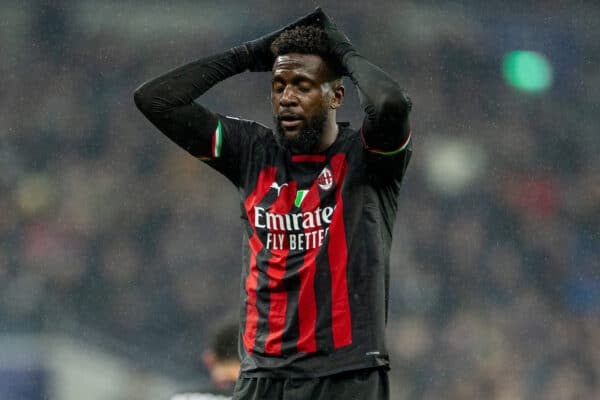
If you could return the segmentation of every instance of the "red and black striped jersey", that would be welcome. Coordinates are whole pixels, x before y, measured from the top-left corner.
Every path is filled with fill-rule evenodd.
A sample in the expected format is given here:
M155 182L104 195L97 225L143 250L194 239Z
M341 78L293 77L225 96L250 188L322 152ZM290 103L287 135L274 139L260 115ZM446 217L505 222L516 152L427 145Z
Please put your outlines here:
M353 369L387 366L388 358L384 342L384 334L387 309L390 246L400 184L410 157L409 138L397 152L385 155L366 150L359 133L342 124L336 142L325 152L314 154L293 154L275 142L272 130L254 122L221 116L213 134L211 153L201 158L236 184L241 194L244 232L245 236L241 293L242 298L240 350L243 376L322 376Z

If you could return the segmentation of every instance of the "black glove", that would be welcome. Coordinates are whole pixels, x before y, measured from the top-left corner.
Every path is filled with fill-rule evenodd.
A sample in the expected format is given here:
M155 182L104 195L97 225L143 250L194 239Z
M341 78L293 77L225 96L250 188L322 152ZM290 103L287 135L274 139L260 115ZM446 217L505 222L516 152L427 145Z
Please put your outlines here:
M258 72L261 71L271 71L273 64L275 58L270 49L271 44L280 34L286 30L299 26L314 25L323 26L323 19L327 18L319 7L312 12L302 17L288 25L274 32L268 34L257 39L247 42L243 44L248 52L249 63L248 67L250 71Z
M344 56L348 54L356 51L348 38L343 32L339 30L335 24L326 14L321 11L322 27L327 35L329 42L329 46L334 55L336 55L339 59L339 61L343 63Z

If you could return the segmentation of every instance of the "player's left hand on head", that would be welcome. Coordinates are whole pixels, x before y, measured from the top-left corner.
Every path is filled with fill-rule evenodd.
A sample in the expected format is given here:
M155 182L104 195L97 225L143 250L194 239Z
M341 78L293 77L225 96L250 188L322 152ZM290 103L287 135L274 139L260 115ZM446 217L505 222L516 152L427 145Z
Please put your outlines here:
M321 17L322 23L322 27L327 35L330 47L333 53L342 60L344 56L350 52L354 52L355 50L349 39L336 25L332 19L328 17L325 13L321 11L322 15Z

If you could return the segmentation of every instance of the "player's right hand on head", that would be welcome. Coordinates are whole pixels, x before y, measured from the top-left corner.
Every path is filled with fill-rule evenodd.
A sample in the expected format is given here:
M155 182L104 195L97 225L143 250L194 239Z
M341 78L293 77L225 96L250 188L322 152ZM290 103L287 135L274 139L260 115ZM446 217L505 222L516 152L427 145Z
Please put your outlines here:
M317 25L323 27L323 22L327 17L319 7L310 13L298 19L284 27L276 31L270 33L257 39L244 43L249 55L249 70L254 72L267 71L271 70L275 58L270 49L271 43L284 31L298 26L313 25Z

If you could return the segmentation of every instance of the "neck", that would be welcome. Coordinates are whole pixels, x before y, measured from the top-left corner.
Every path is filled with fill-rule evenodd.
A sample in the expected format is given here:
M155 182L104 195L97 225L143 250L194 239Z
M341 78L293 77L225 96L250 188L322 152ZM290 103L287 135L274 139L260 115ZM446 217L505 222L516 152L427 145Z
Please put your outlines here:
M338 133L339 129L336 122L336 118L335 111L329 114L329 117L326 122L318 145L316 151L321 152L327 149L334 143L337 138Z

